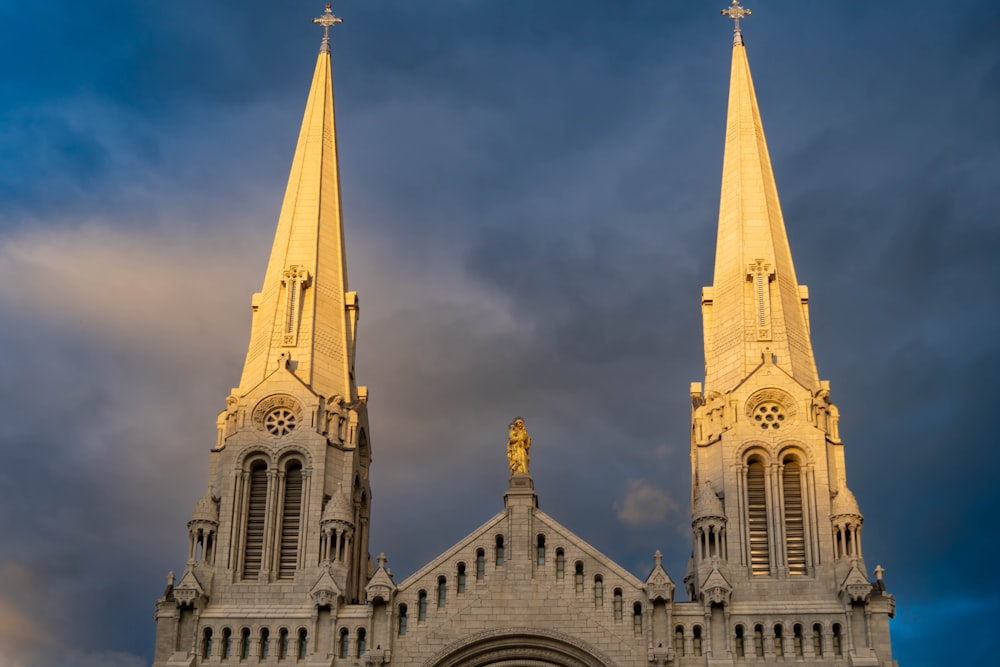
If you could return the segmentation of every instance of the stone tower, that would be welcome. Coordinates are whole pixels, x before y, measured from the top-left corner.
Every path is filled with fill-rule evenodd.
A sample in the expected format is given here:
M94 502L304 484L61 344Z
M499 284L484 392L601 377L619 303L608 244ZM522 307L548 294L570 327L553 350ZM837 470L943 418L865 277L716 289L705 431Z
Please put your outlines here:
M242 378L218 420L219 438L210 454L208 488L188 522L189 554L184 572L156 602L157 635L154 666L255 665L449 667L697 667L804 663L818 667L893 667L888 624L895 607L877 566L870 582L861 544L862 514L846 483L844 453L828 383L820 380L811 348L807 291L796 278L738 19L749 13L735 1L724 13L736 20L714 280L702 293L706 380L691 386L692 529L694 546L680 601L658 551L649 574L640 579L541 510L530 468L531 441L522 418L515 418L508 433L509 482L499 511L453 546L397 583L381 554L373 565L368 552L370 502L367 391L356 383L354 362L359 300L348 290L340 202L328 30L340 20L329 9L318 21L325 30L263 287L254 297L251 337Z
M693 553L685 584L690 598L704 603L714 657L732 654L733 642L721 641L719 634L738 638L741 654L775 657L843 653L855 665L885 665L891 658L887 620L894 614L894 601L881 584L880 569L875 587L868 580L861 542L862 515L845 479L844 445L838 434L839 410L831 400L829 382L819 379L810 341L807 287L797 281L738 19L750 13L735 2L724 13L736 19L713 285L702 290L705 367L705 383L692 383L692 429L691 436Z
M368 546L370 448L366 388L357 385L354 367L358 312L358 295L348 290L340 195L328 28L338 21L329 9L317 22L327 31L318 56L285 195L261 291L253 296L250 342L239 387L233 389L218 420L218 440L210 453L208 487L189 521L189 554L184 572L156 604L157 637L154 665L201 664L211 659L292 659L307 662L328 637L331 617L363 602L371 568Z

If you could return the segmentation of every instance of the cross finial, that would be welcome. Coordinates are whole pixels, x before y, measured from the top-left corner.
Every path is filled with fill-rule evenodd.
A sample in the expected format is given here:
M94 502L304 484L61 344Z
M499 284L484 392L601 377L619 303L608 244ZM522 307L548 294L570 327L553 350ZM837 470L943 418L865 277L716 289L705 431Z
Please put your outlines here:
M742 34L740 26L740 19L745 17L751 15L752 11L739 5L739 0L732 0L731 6L721 11L722 15L730 17L734 20L734 46L739 45L743 45Z
M325 8L325 12L321 17L312 19L312 23L322 25L324 29L324 35L321 46L320 52L329 53L330 48L329 31L330 27L344 20L340 17L336 16L332 13L331 4L327 3Z

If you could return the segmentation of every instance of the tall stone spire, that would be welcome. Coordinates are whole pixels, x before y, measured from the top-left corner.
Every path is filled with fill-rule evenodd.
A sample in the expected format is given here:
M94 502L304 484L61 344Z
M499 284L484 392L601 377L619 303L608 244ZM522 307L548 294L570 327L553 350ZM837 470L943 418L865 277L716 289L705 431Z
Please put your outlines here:
M284 364L299 378L320 395L354 400L357 392L353 375L357 303L356 295L348 289L341 205L328 27L340 21L327 5L325 15L313 21L324 26L325 34L318 57L262 290L254 295L251 338L239 390L243 395Z
M817 389L819 382L809 334L807 288L797 282L742 35L738 20L750 13L733 0L733 5L722 13L736 20L734 39L714 279L713 286L703 290L703 306L706 370L705 394L715 391L725 393L740 384L766 357L808 389Z

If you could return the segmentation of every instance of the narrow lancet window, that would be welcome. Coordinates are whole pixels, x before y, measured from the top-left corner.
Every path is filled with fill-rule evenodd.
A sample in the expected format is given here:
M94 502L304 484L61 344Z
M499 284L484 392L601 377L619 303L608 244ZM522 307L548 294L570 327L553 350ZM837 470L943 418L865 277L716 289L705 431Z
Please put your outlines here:
M254 579L258 577L261 569L262 563L267 497L267 465L262 461L256 461L252 465L249 475L249 487L247 507L246 534L244 546L243 573L243 579Z
M296 461L289 464L285 474L284 499L282 509L282 521L279 550L279 579L293 579L297 568L303 495L303 472L301 464Z
M790 458L785 460L782 476L786 539L786 548L789 574L796 575L807 575L805 537L805 528L802 491L802 478L801 465L795 460Z
M766 575L770 573L770 560L767 505L764 464L758 459L754 459L748 465L746 474L748 507L747 513L751 570L753 575Z

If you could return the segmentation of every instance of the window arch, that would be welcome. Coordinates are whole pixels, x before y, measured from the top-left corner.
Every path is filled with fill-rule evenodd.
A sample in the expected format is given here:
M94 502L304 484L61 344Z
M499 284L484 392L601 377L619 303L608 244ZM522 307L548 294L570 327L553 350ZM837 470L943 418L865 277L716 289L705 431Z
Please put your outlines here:
M301 660L306 658L307 652L307 630L301 627L298 631L298 642L297 657Z
M485 574L485 549L479 548L476 552L476 577L477 581L482 580Z
M636 601L633 606L633 629L636 634L642 634L642 604Z
M782 479L782 491L784 515L786 550L789 575L807 575L805 516L803 498L802 467L797 456L788 455L783 458Z
M561 548L556 548L556 577L560 579L564 577L565 569L565 551Z
M744 626L740 624L735 626L735 650L737 658L745 658L745 633Z
M839 623L835 623L832 628L833 650L835 656L842 657L843 653L843 644L841 627Z
M813 625L813 651L816 657L823 658L822 625L818 623Z
M222 633L221 656L222 659L227 659L231 656L232 644L232 632L231 628L225 627Z
M212 650L212 643L213 631L211 627L205 627L203 631L202 646L202 658L207 659L211 656Z
M408 619L407 613L408 609L406 604L399 604L398 625L398 634L401 636L405 635L407 631Z
M703 652L702 639L702 629L700 625L695 625L693 628L693 640L692 644L693 648L693 655L697 656L701 656Z
M268 628L261 628L260 635L259 656L261 659L265 659L269 656L270 646L270 633Z
M503 535L497 535L495 539L495 566L501 566L504 564L504 540Z
M241 630L240 653L240 658L244 660L249 659L250 637L251 632L249 628L245 627Z
M367 645L366 628L359 628L357 631L357 636L356 657L359 658L363 657L367 650Z
M763 629L763 626L759 624L754 626L754 649L756 657L764 657Z
M437 607L442 608L446 606L447 586L446 578L443 576L438 576L437 595Z
M427 592L424 590L420 590L418 594L418 621L425 621L427 616Z
M545 565L546 558L545 535L539 534L536 538L536 564L539 568Z
M464 562L459 562L457 566L456 587L456 593L461 594L465 592L466 584L466 566Z
M345 627L340 629L338 652L339 658L346 659L349 655L349 630Z
M795 624L793 627L793 646L794 654L798 659L804 656L803 638L803 629L801 624Z
M257 458L250 465L247 496L246 530L243 555L243 570L242 575L244 579L254 579L258 577L262 566L268 488L268 467L266 461Z
M752 456L747 460L746 476L747 518L751 571L753 575L769 575L771 566L770 555L768 519L768 507L766 489L766 473L763 459L759 456Z
M583 593L584 585L584 566L582 561L575 561L575 587L577 593Z
M684 629L682 625L677 625L674 630L674 650L677 655L684 656L685 654Z
M604 591L603 577L600 575L595 575L594 580L594 603L595 607L603 607Z
M286 464L284 476L284 495L282 505L282 515L279 542L279 558L278 579L292 579L297 571L304 488L304 479L302 462L294 459Z
M613 607L614 617L616 621L621 621L623 616L623 594L621 588L615 588L613 595Z
M289 632L287 628L281 628L279 631L278 654L278 660L288 658L290 640L289 639Z
M781 624L776 624L774 627L774 648L776 657L784 657L784 649L783 628Z

